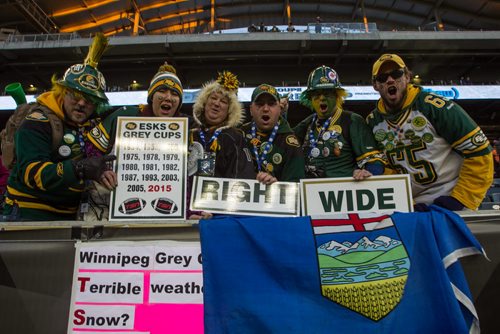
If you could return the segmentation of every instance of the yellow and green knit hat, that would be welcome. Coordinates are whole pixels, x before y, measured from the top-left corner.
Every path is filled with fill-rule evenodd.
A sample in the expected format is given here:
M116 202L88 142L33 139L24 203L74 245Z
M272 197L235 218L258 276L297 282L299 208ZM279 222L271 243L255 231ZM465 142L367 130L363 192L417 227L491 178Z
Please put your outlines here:
M182 106L183 92L183 88L181 82L176 74L176 71L174 67L165 62L165 64L161 65L158 71L155 75L151 81L149 86L147 100L148 104L151 104L154 93L161 88L166 88L175 91L179 94L180 99L179 110Z

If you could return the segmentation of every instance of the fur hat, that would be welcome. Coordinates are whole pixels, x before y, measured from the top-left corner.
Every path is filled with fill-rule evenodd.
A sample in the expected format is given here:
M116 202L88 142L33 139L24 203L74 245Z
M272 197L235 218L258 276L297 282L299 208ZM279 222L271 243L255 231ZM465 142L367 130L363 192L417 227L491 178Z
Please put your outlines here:
M181 82L177 76L176 71L174 67L165 62L164 64L159 67L158 72L154 76L151 81L149 86L147 100L148 104L152 104L152 99L155 92L162 88L166 88L174 91L178 93L180 98L179 106L177 110L181 108L182 104L183 94L183 88Z
M238 127L244 120L245 116L243 106L238 100L237 94L239 83L235 74L228 71L224 71L218 75L217 80L208 82L204 84L197 97L193 107L193 117L196 123L202 126L206 126L204 113L206 104L210 95L215 92L223 93L222 94L229 99L228 111L228 115L225 121L217 127Z

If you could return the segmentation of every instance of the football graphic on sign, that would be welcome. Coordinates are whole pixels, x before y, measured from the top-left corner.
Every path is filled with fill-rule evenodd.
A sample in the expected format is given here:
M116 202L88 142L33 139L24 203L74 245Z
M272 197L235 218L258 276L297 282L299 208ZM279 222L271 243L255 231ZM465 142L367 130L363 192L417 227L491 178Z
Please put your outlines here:
M118 208L119 212L126 214L134 214L140 212L146 205L146 201L143 199L139 198L135 197L137 198L131 198L124 201Z
M178 208L176 204L171 200L167 198L158 198L152 201L151 204L154 209L158 212L164 214L171 214L177 212Z

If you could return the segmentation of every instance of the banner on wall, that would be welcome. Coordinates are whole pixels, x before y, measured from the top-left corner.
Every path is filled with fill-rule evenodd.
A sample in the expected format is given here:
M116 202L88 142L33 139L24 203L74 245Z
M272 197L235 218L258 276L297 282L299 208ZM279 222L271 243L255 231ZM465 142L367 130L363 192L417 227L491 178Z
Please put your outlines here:
M185 219L185 199L187 174L187 144L188 118L119 117L117 124L117 135L114 148L117 159L114 166L118 177L118 185L111 194L110 209L110 220L135 220L141 219L154 220L174 220Z
M446 86L442 86L423 86L425 90L435 93L449 99L453 100L470 99L468 100L485 99L498 99L500 96L500 85L478 85ZM147 102L147 91L126 91L122 92L106 92L111 106L139 105ZM372 86L344 86L348 94L345 100L366 101L375 101L379 99L379 94L374 90ZM283 86L276 88L281 95L288 94L290 101L299 101L300 93L306 89L306 87L300 86ZM13 110L17 107L15 101L9 96L0 96L0 110ZM240 102L250 102L252 93L255 87L241 87L238 91L238 97ZM193 103L199 93L200 89L184 89L183 104ZM34 102L36 98L32 95L27 95L27 102Z
M74 270L68 329L68 334L99 333L144 333L152 334L175 333L203 333L203 284L201 251L199 242L150 241L146 242L113 242L77 243Z

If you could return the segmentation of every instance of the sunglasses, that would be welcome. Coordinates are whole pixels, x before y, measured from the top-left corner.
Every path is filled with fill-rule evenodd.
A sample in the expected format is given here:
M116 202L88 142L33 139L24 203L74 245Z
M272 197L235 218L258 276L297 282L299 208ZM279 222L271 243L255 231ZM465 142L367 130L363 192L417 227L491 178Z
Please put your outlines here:
M375 80L380 83L385 83L389 77L389 76L396 80L403 76L404 72L405 73L404 69L397 69L393 71L392 72L379 74L376 77L375 75Z
M66 93L69 98L76 102L81 101L82 99L88 104L93 105L95 104L90 98L86 96L81 93L71 90L67 90L67 92Z

